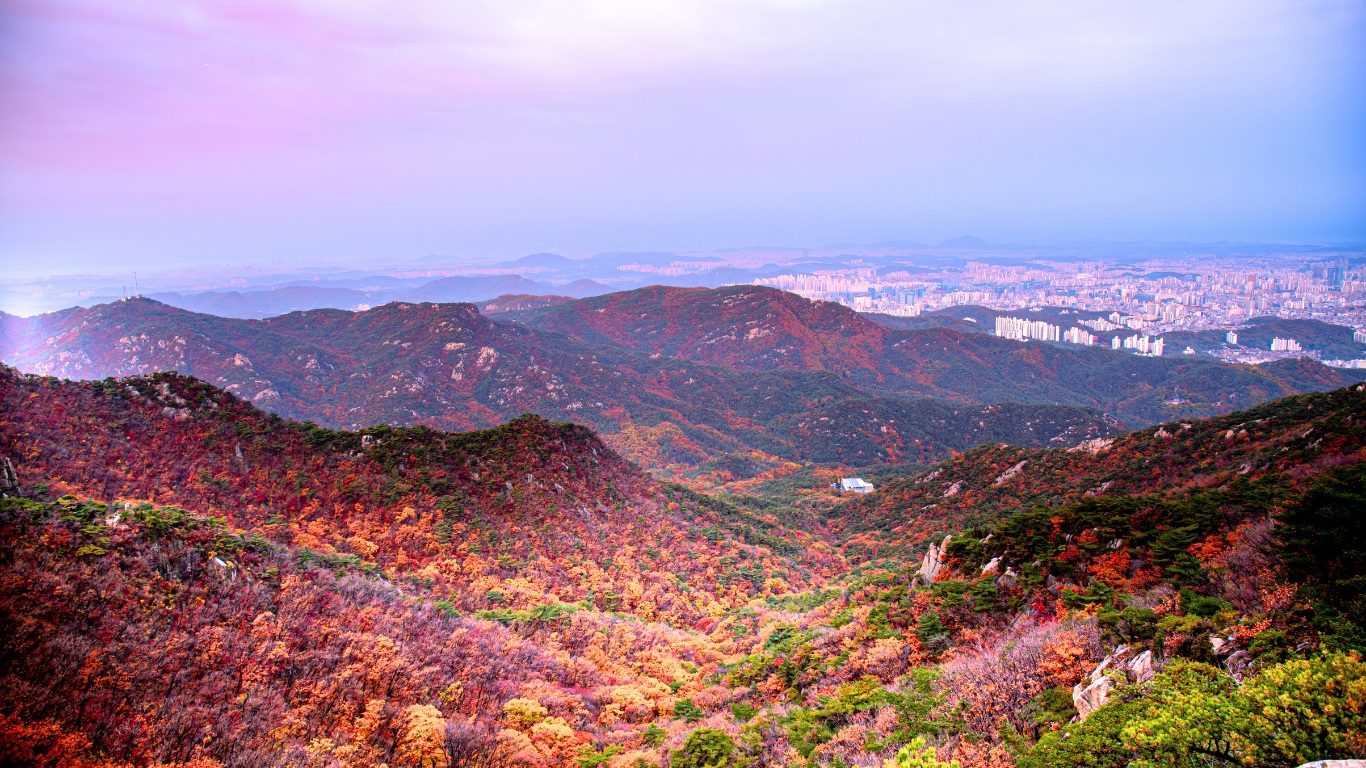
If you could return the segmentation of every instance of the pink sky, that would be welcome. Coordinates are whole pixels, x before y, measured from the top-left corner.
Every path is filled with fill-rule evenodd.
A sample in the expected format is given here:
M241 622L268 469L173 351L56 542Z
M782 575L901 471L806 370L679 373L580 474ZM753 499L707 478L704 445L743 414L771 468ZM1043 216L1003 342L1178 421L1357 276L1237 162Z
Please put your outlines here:
M543 249L578 251L945 237L968 232L996 240L1073 237L1340 240L1366 238L1365 10L1357 2L917 2L734 0L727 2L100 2L20 0L0 9L0 258L44 259L72 269L117 260L155 262L426 255L502 256Z

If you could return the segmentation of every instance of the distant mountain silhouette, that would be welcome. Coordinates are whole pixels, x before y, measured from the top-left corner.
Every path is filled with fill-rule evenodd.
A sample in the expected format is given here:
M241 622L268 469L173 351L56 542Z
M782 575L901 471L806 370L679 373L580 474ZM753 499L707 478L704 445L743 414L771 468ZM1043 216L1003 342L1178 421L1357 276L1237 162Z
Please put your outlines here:
M348 288L313 286L288 286L275 289L240 292L236 291L219 292L213 291L184 294L171 292L154 294L149 297L170 305L192 311L227 317L258 319L296 311L326 308L353 308L361 304L372 303L374 293ZM379 292L384 296L389 292Z
M601 295L613 292L613 288L597 281L589 279L579 279L563 285L545 286L556 295L562 295L578 299Z
M504 263L512 266L541 267L555 269L573 268L577 263L573 260L558 254L544 252L532 254Z
M396 297L399 301L444 303L481 301L508 294L537 294L558 293L549 286L518 275L493 275L489 276L456 276L439 279L400 294Z
M988 243L978 238L970 236L961 236L941 242L938 247L943 248L968 249L978 249L992 247Z

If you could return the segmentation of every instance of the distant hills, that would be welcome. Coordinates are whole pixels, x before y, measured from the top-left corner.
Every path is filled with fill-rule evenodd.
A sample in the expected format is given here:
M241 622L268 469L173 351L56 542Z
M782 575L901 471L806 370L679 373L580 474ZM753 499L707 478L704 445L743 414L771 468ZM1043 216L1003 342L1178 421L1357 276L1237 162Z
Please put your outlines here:
M149 298L186 310L227 317L262 318L291 312L323 308L353 308L370 300L373 294L361 290L337 287L287 286L275 289L258 291L209 291L183 294L174 292L153 294Z
M590 279L577 279L561 284L539 282L514 274L502 275L455 276L433 280L416 286L389 285L356 287L291 285L265 290L237 291L208 291L188 293L173 292L150 294L149 298L186 310L225 317L261 319L291 312L330 308L352 310L364 306L375 306L393 301L450 303L457 302L480 302L511 294L536 295L557 295L580 298L611 292L611 287Z
M985 241L975 237L966 235L950 239L940 243L938 247L942 248L965 249L980 249L990 247L990 244Z
M1274 337L1296 339L1306 351L1317 352L1323 360L1349 360L1366 358L1366 344L1354 340L1354 328L1311 319L1292 319L1272 317L1255 317L1235 329L1238 335L1237 345L1226 342L1227 328L1195 331L1166 331L1156 335L1165 338L1165 357L1180 357L1188 347L1200 355L1222 349L1256 349L1269 351ZM995 318L1002 316L1025 317L1058 325L1062 328L1080 327L1080 321L1107 317L1113 313L1052 307L1038 307L1027 310L1006 311L968 305L907 317L870 313L861 314L869 320L889 328L909 330L944 327L968 333L993 334ZM1136 331L1126 330L1097 333L1105 341L1115 336L1128 336Z
M379 424L420 424L454 430L489 428L525 412L590 425L616 448L646 467L687 469L722 455L755 452L767 465L785 459L868 463L934 461L987 440L1029 445L1069 444L1112 432L1117 427L1093 409L1036 403L1008 408L872 395L833 372L779 369L755 372L581 342L562 335L489 319L470 304L393 303L364 312L313 310L256 321L190 313L143 298L24 319L4 316L4 360L23 370L65 378L92 379L174 370L199 377L266 409L329 426L355 428Z
M1237 330L1238 340L1236 345L1226 342L1226 330L1210 330L1195 332L1176 332L1165 334L1168 354L1179 354L1187 345L1200 353L1223 348L1247 348L1270 350L1274 338L1296 339L1305 350L1318 352L1323 359L1349 360L1366 358L1366 345L1354 340L1354 329L1311 319L1288 319L1268 317L1250 319L1247 324Z
M392 303L363 312L319 309L251 321L187 312L146 298L26 318L0 316L0 357L20 370L71 379L98 379L171 370L196 376L274 412L331 427L422 424L451 431L492 427L526 412L586 424L641 466L686 474L707 461L742 453L756 472L788 460L842 463L855 466L933 462L983 443L1002 442L1025 446L1067 446L1132 426L1230 411L1294 393L1338 388L1356 379L1306 359L1259 366L1234 366L1203 358L1150 359L1104 350L1018 342L941 327L904 331L884 327L844 307L754 285L718 289L649 288L578 300L561 297L509 297L482 303L487 317L472 303Z
M516 275L497 275L493 276L458 276L435 280L418 288L400 293L394 298L404 302L423 302L444 303L485 301L499 296L516 294L539 295L559 295L574 298L581 298L612 292L610 287L592 280L581 279L562 285L552 285L541 283Z

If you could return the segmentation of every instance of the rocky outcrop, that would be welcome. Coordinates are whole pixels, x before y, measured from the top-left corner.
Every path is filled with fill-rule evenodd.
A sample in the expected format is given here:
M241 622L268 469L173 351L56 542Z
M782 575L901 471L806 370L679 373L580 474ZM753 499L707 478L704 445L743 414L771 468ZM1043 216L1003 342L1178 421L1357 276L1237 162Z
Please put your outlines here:
M1146 682L1154 677L1154 672L1151 651L1145 650L1130 660L1125 666L1128 676L1136 682L1141 683Z
M946 535L940 545L931 544L922 561L918 576L921 583L927 585L933 583L944 565L946 548L951 540L951 535Z
M1083 721L1093 712L1108 702L1110 692L1117 680L1123 682L1144 683L1153 678L1154 673L1152 652L1147 650L1135 654L1126 646L1120 646L1102 661L1090 674L1073 688L1073 701L1078 713L1077 722Z
M1107 703L1110 690L1113 684L1111 679L1103 674L1103 664L1092 673L1090 680L1084 680L1073 688L1073 701L1078 713L1078 722L1084 721L1091 713Z

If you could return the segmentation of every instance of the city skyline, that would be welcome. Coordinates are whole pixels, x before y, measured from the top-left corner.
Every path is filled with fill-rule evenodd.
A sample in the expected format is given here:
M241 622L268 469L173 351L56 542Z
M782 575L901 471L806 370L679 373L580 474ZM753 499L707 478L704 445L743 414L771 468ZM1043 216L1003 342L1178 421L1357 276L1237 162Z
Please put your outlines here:
M93 276L0 282L0 311L23 315L141 295L194 312L258 319L293 311L329 307L360 312L388 303L517 301L516 295L587 297L655 285L706 287L756 285L788 291L811 300L834 302L892 325L933 315L961 330L986 333L1015 340L1107 347L1145 356L1209 355L1231 363L1260 363L1305 356L1339 368L1366 368L1366 270L1359 250L1261 248L1144 252L1136 247L1113 246L1129 258L1110 256L1104 246L1058 250L998 247L973 238L960 238L934 248L909 244L802 249L758 248L686 253L610 253L575 259L545 252L503 262L468 265L435 262L369 270L327 268L146 274L141 288ZM1240 342L1239 329L1255 331Z

